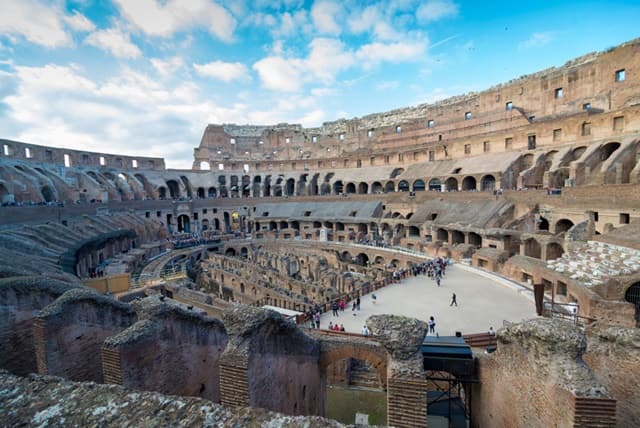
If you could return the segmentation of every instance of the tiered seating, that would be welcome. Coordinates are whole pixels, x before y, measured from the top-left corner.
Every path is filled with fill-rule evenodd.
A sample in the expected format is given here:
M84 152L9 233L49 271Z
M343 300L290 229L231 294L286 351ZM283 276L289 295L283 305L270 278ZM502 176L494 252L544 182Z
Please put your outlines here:
M582 282L586 286L594 286L604 284L608 278L624 275L629 275L640 270L640 250L610 244L598 241L588 241L572 251L564 254L561 258L547 261L547 265L551 270L568 275L572 279Z

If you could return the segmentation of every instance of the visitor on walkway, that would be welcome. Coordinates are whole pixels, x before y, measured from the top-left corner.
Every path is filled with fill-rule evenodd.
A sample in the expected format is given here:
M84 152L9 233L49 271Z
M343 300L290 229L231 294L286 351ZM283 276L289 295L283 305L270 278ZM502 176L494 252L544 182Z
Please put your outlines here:
M375 304L377 300L377 295L376 297L375 293L372 293L372 300L374 304Z
M345 328L342 323L341 325L340 323L340 327L339 331L344 332L345 332Z
M431 316L428 322L429 332L430 333L435 334L435 328L436 324L433 316Z
M362 329L362 332L361 332L363 336L369 336L370 334L368 327L365 325L367 324L365 324Z
M328 326L328 330L333 330L333 325L331 321L330 321Z
M488 332L489 335L494 336L495 336L496 333L495 332L492 326L491 326Z
M360 302L360 297L358 296L356 300L356 308L359 312L360 308L360 306L361 300Z
M338 311L339 307L338 303L335 300L332 304L332 308L333 316L339 316L339 315Z
M451 306L453 306L455 303L456 308L458 306L457 301L456 295L454 292L452 295L452 299L450 305Z

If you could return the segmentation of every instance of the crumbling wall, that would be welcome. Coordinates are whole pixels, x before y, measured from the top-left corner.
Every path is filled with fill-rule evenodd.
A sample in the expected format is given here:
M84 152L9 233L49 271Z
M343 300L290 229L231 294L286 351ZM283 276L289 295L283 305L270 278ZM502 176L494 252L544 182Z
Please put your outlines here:
M105 376L105 382L117 383L130 388L158 391L164 393L206 398L216 402L220 402L219 359L227 343L227 333L221 321L185 308L177 304L163 303L156 297L148 297L136 306L142 319L123 332L107 339L104 343L102 354Z
M582 359L586 346L586 337L571 323L555 319L533 319L520 324L515 324L497 331L498 348L495 353L478 355L478 376L480 383L473 386L472 409L475 427L532 427L615 426L615 405L606 388L597 382L592 371L587 367ZM596 410L584 416L584 402Z
M106 338L123 330L132 324L138 317L131 306L100 294L91 289L79 288L68 291L40 312L34 322L34 342L39 373L60 376L71 380L103 382L103 376L100 350L103 342Z
M276 312L247 306L237 305L225 312L223 319L229 333L230 339L221 361L221 374L222 386L227 402L232 405L242 404L274 410L290 414L322 415L324 411L324 385L319 364L320 352L320 345L318 341L308 336L293 323L286 320Z
M38 276L27 276L16 278L0 278L0 350L0 368L6 369L20 375L24 375L38 371L34 349L33 334L33 322L39 310L48 305L65 292L78 285L66 281Z
M587 344L587 350L584 356L585 361L595 374L597 380L607 387L611 394L617 401L617 418L618 426L625 427L640 426L640 369L640 331L636 328L627 328L600 323L596 323L586 328Z

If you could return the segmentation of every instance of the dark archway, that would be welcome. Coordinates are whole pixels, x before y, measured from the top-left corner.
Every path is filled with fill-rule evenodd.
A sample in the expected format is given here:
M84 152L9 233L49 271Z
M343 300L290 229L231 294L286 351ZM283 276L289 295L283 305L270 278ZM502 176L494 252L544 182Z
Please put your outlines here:
M178 232L185 233L190 233L190 220L188 215L182 214L177 217L177 222Z
M293 196L295 193L295 180L294 178L290 178L286 180L285 189L285 195L288 196Z
M571 220L567 219L561 219L556 223L555 228L555 232L556 234L565 232L569 230L570 228L574 226L574 224Z
M429 182L429 190L432 191L441 191L441 180L438 178L432 178Z
M449 234L447 230L442 228L437 230L436 238L440 241L448 242L449 236Z
M462 184L462 189L463 191L467 191L476 190L477 186L475 177L469 176L468 176L463 179Z
M51 187L49 186L43 186L41 190L42 195L46 203L47 202L51 202L56 200L55 194Z
M538 241L533 238L530 238L524 241L524 250L525 254L523 255L530 257L540 259L541 257L541 247Z
M452 176L445 181L445 186L447 191L457 191L458 189L458 180Z
M356 186L355 184L350 182L351 183L347 183L346 188L346 193L348 194L352 194L356 193Z
M483 191L487 191L491 192L495 190L496 181L494 176L492 175L486 175L482 177L481 182L481 190Z
M640 281L632 285L626 290L625 295L625 300L630 303L634 304L635 308L635 313L636 323L640 323Z
M474 232L469 232L468 239L469 244L473 245L477 248L481 248L482 246L482 237L478 234Z
M465 237L463 232L455 230L454 230L450 233L452 233L452 244L463 244L465 241Z
M603 161L607 160L620 146L620 142L611 142L602 146L600 150L600 160Z
M168 180L166 183L169 190L169 194L172 199L176 199L180 197L180 193L179 186L178 182L174 180Z
M401 180L398 184L398 192L408 192L410 189L408 181L404 180Z
M547 245L546 258L548 260L553 260L559 258L563 255L564 251L564 250L560 244L556 243L550 243Z
M205 189L203 187L199 187L198 189L197 187L197 197L200 199L204 199L205 197Z
M392 181L388 181L385 186L384 191L387 192L395 192L395 183Z
M375 182L373 182L371 186L371 192L375 194L377 193L381 193L383 191L383 187L381 183L377 181Z
M342 194L343 192L343 187L344 189L343 183L340 179L333 184L333 194L338 195Z
M365 182L360 182L358 186L358 194L367 194L368 192L368 184Z
M413 191L425 191L425 183L423 180L419 179L418 179L414 181L413 186Z
M215 198L217 195L217 191L215 187L210 187L207 193L209 198Z
M549 231L549 223L547 219L543 217L540 217L539 221L538 228L540 231Z

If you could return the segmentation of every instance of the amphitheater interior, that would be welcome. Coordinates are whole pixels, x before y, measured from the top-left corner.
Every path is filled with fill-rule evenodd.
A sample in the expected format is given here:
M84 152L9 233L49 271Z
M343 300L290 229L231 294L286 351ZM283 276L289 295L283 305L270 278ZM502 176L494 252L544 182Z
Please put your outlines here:
M86 152L0 139L0 363L2 382L0 418L12 425L94 423L139 425L150 418L164 418L164 425L248 426L250 421L271 426L341 426L325 417L326 383L369 384L386 393L386 424L399 427L426 426L425 376L419 349L427 329L424 322L390 314L369 319L373 337L335 334L294 324L289 313L301 321L319 308L326 311L337 298L349 301L390 284L393 272L406 271L430 258L443 257L530 288L540 303L538 319L499 328L493 354L474 347L477 382L464 386L474 426L640 426L640 137L640 40L634 40L605 52L594 53L497 86L434 103L325 123L315 129L295 125L206 125L191 170L166 169L164 159Z

